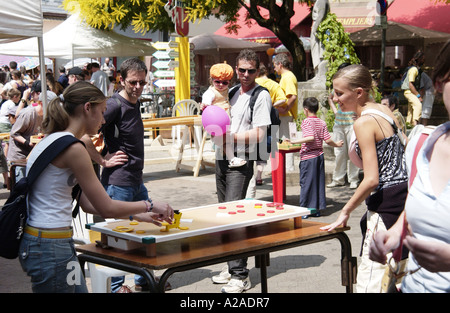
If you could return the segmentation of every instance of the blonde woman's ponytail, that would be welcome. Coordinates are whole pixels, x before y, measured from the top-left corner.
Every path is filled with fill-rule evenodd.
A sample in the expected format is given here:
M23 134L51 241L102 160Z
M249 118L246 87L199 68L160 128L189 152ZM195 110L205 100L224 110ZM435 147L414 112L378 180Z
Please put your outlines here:
M69 121L69 117L68 113L64 110L64 102L62 102L60 97L56 97L50 101L47 107L46 114L42 123L43 133L48 134L64 130L68 127Z

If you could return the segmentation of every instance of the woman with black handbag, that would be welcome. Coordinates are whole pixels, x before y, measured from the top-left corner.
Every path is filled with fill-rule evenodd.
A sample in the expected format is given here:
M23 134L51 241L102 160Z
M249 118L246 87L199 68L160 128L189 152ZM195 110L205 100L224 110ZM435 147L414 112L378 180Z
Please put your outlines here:
M364 177L351 199L346 203L336 221L322 228L329 231L339 226L346 226L350 213L354 210L366 199L367 210L361 221L361 227L363 235L363 243L361 261L358 270L356 292L381 292L381 286L386 266L372 261L368 257L368 248L374 232L383 229L389 229L397 220L403 209L407 193L407 175L404 154L404 149L398 131L398 123L390 109L374 101L374 83L368 69L362 65L349 65L339 70L333 77L334 96L333 101L338 103L342 111L354 111L357 117L353 126L355 136L350 145L349 156L353 163L364 170Z
M173 210L168 204L149 201L125 202L110 199L97 177L88 153L81 142L71 145L56 157L41 174L28 193L28 220L20 246L19 257L23 268L31 278L33 292L87 292L86 284L81 274L75 275L73 271L78 263L72 238L71 224L72 220L72 188L77 182L83 190L79 204L84 211L104 217L125 218L132 216L134 219L158 224L162 221L172 222ZM88 82L80 81L72 84L64 90L62 97L54 99L49 103L43 123L45 138L31 151L27 164L27 173L41 152L55 140L68 134L79 139L85 134L95 135L104 121L103 114L106 108L106 98L100 90ZM71 275L79 276L80 280L70 280Z
M420 145L422 134L412 137L407 147L406 154L407 164L412 173L410 180L414 175L414 168L416 168L415 179L411 185L405 207L405 212L390 230L376 233L370 249L370 258L385 265L387 260L386 254L402 245L410 250L406 272L400 290L405 293L420 293L431 292L450 293L450 169L447 164L450 157L450 121L435 128L433 132L427 136L420 149L415 148ZM450 118L450 41L447 41L437 57L432 77L437 92L442 93L444 102Z

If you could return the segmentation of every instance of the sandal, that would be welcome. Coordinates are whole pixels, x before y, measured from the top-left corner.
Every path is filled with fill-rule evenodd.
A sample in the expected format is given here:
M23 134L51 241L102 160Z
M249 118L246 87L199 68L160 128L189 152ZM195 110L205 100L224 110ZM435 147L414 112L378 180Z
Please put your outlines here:
M229 163L229 167L232 168L240 167L246 164L248 162L244 160L236 157L234 157Z
M115 293L133 293L133 292L128 286L124 285L122 285L118 291Z

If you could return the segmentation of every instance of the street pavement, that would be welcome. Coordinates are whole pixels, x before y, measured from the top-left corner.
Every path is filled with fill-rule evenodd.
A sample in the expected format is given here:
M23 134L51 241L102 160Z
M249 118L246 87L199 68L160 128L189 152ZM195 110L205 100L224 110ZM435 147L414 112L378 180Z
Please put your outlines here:
M270 265L267 270L269 293L343 293L347 290L341 284L341 272L340 265L341 249L338 239L327 241L276 252L270 255ZM217 203L214 168L210 167L200 170L199 177L194 177L192 172L185 170L175 171L176 154L169 142L166 146L150 145L151 140L146 139L146 165L144 171L144 180L152 199L163 200L171 204L174 209L181 209ZM225 264L217 264L210 266L173 274L168 280L173 289L167 293L220 293L222 285L211 283L211 277L219 273ZM0 258L0 293L31 293L30 280L21 269L18 259L12 260ZM310 219L317 222L332 223L337 217L339 212L354 192L347 186L326 189L327 208L321 217ZM346 232L351 242L353 256L358 257L361 244L361 235L359 221L366 209L364 202L352 214L347 225L352 228ZM285 203L295 205L299 204L299 166L298 152L295 156L296 170L287 174L287 196ZM267 165L263 173L263 186L257 186L256 199L272 201L272 187L270 165ZM254 258L250 257L248 263L252 288L245 293L261 293L259 269L255 268ZM333 148L325 147L326 183L330 183L334 164ZM5 189L0 189L0 206L5 202L10 193ZM133 274L126 276L126 284L133 288L134 284ZM205 157L214 155L208 142L205 149ZM187 146L185 155L190 156L192 150ZM191 166L195 161L183 161ZM158 277L164 271L154 271ZM91 280L87 276L88 288Z

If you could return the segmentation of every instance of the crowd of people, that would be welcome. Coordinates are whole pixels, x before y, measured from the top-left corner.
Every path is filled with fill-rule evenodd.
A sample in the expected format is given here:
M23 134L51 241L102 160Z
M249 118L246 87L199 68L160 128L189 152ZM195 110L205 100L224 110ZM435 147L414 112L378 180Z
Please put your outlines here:
M406 122L398 111L398 103L393 95L384 97L380 104L376 102L376 83L368 69L360 64L343 64L333 78L333 91L327 99L336 116L335 128L336 138L332 139L324 122L317 117L319 103L316 98L306 98L302 104L306 119L300 124L304 136L296 141L301 144L299 206L315 209L318 218L326 207L323 142L340 149L336 155L336 168L330 188L343 185L346 174L354 192L334 222L321 229L327 232L346 225L352 212L364 201L368 208L361 221L362 240L361 261L358 270L356 288L358 292L380 292L387 261L396 247L404 242L403 258L409 258L409 270L401 288L404 292L448 292L450 284L450 244L447 233L450 222L450 173L443 164L449 155L449 122L438 127L426 140L416 160L412 155L417 142L416 136L407 141L405 128L407 123L414 125L421 123L417 100L422 103L421 86L417 77L424 56L418 52L405 74L405 97L411 102ZM29 196L30 213L19 253L22 267L32 278L33 292L87 292L86 284L67 286L64 276L49 274L48 268L60 266L51 251L56 248L55 231L61 239L65 259L76 260L71 239L71 186L67 184L69 176L73 175L82 188L81 208L99 218L111 217L135 219L159 224L163 221L172 222L173 210L169 204L151 199L143 182L144 136L139 99L147 83L148 71L144 62L137 58L129 58L121 64L117 87L108 88L116 70L108 62L103 66L93 62L84 68L74 67L67 72L61 67L59 80L47 79L49 105L44 119L41 94L43 87L39 79L26 84L24 77L12 71L8 82L4 81L1 93L5 101L1 107L0 129L10 133L8 151L0 154L0 169L7 171L7 159L28 158L27 166L16 170L16 179L23 177L46 146L63 135L71 135L81 140L64 151L41 176ZM211 87L202 100L202 110L211 105L222 106L230 116L230 128L216 143L216 189L219 203L244 199L252 189L251 181L261 184L260 167L266 164L253 153L267 138L267 130L272 123L271 112L275 107L280 117L279 136L290 137L289 124L296 120L299 112L297 79L291 71L289 58L284 54L276 55L273 60L274 69L281 77L279 83L268 78L265 66L254 51L245 49L238 54L235 68L223 63L210 67ZM221 292L238 293L251 288L246 258L227 262L221 273L212 277L214 283L225 284ZM450 117L450 40L437 57L430 87L441 93ZM112 278L112 292L125 293L132 291L124 283L123 277ZM94 146L93 137L103 135L104 147L101 152ZM46 136L36 147L29 139L40 131ZM417 164L418 171L412 186L408 186L412 164ZM136 289L148 289L142 277L136 275ZM235 74L239 83L230 94L230 82ZM27 255L40 252L42 259L38 262ZM406 224L409 230L404 241L400 237ZM359 183L358 170L363 169L363 178ZM99 165L103 171L94 170ZM61 268L63 274L68 268Z
M140 111L139 98L146 83L147 67L139 58L131 58L122 63L118 82L120 86L107 102L108 88L107 82L114 76L115 68L92 64L87 64L84 69L73 67L67 72L61 67L59 79L55 81L52 74L47 72L47 109L44 117L42 93L43 84L39 78L24 83L24 77L13 71L11 77L13 87L8 89L7 83L1 88L7 92L2 107L6 118L0 120L2 131L10 134L7 154L1 150L1 168L4 172L5 185L9 183L7 161L26 160L26 166L16 167L15 181L25 176L36 159L48 145L62 136L69 135L81 140L70 146L45 169L28 195L29 215L21 243L20 261L24 270L32 279L33 292L87 292L85 281L77 285L68 285L65 281L68 271L66 263L62 264L52 251L57 251L64 260L76 260L72 239L72 180L68 178L73 176L83 191L80 200L81 209L99 218L115 217L155 223L172 222L174 212L168 203L149 198L148 192L142 181L144 153L143 147L144 135ZM100 133L104 136L105 148L102 155L93 146L92 139ZM113 291L118 292L127 292L127 286L122 286L120 277L113 281ZM37 145L32 142L30 137L41 133L45 135ZM114 136L115 126L121 134L120 139ZM103 172L96 171L96 163L102 166ZM42 256L37 260L31 256L36 253ZM24 86L23 91L19 90L18 86Z
M42 89L40 73L34 74L32 70L27 70L22 66L18 68L17 62L12 61L7 65L3 65L0 71L0 92L1 98L0 121L0 133L10 133L10 140L5 140L0 146L0 170L4 179L3 187L9 189L10 180L8 170L8 163L25 159L35 145L31 141L31 136L40 134L43 115L42 98ZM47 102L61 95L69 85L81 80L89 82L101 90L105 96L111 95L121 89L119 79L116 83L116 70L111 61L107 58L102 66L95 62L85 64L83 68L73 67L67 70L62 65L59 69L59 75L57 80L51 69L47 69L46 75L47 91ZM15 182L25 175L24 167L16 167Z

